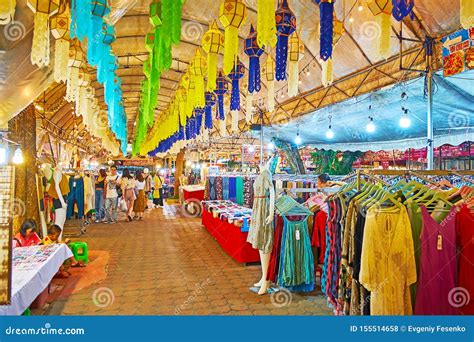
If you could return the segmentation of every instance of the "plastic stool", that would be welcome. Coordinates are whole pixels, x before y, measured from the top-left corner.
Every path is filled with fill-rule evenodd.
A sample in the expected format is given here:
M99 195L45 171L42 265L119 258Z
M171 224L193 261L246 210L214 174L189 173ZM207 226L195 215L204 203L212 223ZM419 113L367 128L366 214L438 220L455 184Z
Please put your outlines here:
M73 254L76 261L81 261L85 263L88 263L89 259L88 258L88 247L86 242L72 242L68 244Z
M32 315L31 312L30 308L28 308L23 312L22 316L30 316Z

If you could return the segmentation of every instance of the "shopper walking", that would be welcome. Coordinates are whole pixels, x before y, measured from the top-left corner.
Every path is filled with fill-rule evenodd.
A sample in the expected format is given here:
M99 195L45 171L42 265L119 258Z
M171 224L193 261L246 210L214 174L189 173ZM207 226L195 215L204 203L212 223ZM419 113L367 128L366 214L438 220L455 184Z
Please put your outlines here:
M136 186L137 194L137 198L134 205L134 210L135 214L139 220L143 220L143 214L145 210L146 205L146 201L145 190L146 182L144 177L142 173L137 174Z
M154 175L153 180L153 203L157 209L158 207L162 208L163 206L163 193L162 189L164 181L163 177L160 176L158 172Z
M125 202L126 206L126 213L128 221L132 221L132 212L134 207L134 203L136 199L135 188L136 182L128 169L124 169L123 171L121 183L123 191L123 198Z
M116 166L111 166L110 171L110 175L106 177L105 184L105 210L107 223L117 223L117 207L118 203L119 191L121 192L120 185L120 178L118 174L117 175L117 170Z
M107 175L105 169L101 168L97 177L95 184L95 214L96 218L95 222L98 223L105 220L105 182Z

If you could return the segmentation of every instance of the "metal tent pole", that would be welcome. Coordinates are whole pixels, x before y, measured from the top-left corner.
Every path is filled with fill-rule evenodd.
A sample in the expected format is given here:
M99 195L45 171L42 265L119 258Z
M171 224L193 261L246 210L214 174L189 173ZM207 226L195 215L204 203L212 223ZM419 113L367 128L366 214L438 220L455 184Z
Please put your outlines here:
M259 111L260 119L260 166L262 167L264 163L263 160L263 110L260 109Z
M434 170L434 140L433 117L433 112L432 114L433 106L433 72L431 66L434 41L428 37L425 43L426 55L426 80L427 102L427 170Z

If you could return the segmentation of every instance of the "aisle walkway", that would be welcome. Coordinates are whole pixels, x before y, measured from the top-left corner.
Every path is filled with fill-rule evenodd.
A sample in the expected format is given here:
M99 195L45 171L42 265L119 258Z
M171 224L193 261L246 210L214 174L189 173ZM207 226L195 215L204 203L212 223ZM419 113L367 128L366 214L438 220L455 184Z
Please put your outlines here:
M147 210L145 220L128 223L123 221L112 225L96 224L89 227L83 238L93 252L92 262L86 269L74 270L90 279L96 277L102 281L91 284L82 281L82 289L68 294L61 293L47 308L34 314L76 315L215 315L322 315L331 314L323 297L314 293L308 296L282 293L278 296L274 295L259 296L249 291L249 287L259 278L260 266L244 266L235 262L223 252L219 246L201 225L200 219L183 218L175 206L167 206L164 210L160 209Z

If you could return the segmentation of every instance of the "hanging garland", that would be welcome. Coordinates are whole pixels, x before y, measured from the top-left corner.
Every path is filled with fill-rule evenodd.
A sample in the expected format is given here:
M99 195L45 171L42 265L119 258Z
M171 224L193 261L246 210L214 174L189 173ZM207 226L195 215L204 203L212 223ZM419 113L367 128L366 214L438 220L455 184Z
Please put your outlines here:
M238 33L239 29L243 24L246 18L246 5L240 0L225 0L221 5L219 19L225 30L224 56L223 69L223 73L228 74L231 72L238 54L238 46L239 40Z
M271 13L275 13L274 0L258 0L257 9L257 30L259 34L257 38L258 46L263 49L265 45L266 46L274 48L277 42L276 27L276 20L275 16Z
M320 13L320 57L322 60L322 80L323 86L329 85L332 80L332 60L333 40L334 32L333 34L334 12L334 0L313 0L319 5Z
M287 0L280 0L278 8L276 12L277 43L276 48L276 63L275 76L278 81L286 80L286 73L288 50L288 37L295 31L296 27L296 18L293 12L289 8Z
M229 75L228 75L231 81L232 85L231 97L230 108L231 111L236 111L240 110L240 94L239 81L244 75L245 66L241 63L239 59L237 59L237 61L234 67Z
M250 93L259 92L261 88L260 69L260 56L263 54L264 50L259 47L257 43L257 34L254 28L251 24L249 35L245 40L245 46L244 50L245 54L249 56L249 61L248 84L248 92Z
M208 31L203 35L202 42L202 46L203 50L207 53L207 91L211 92L216 89L216 83L218 64L218 54L222 54L224 50L224 36L218 28L216 20L212 22Z
M222 74L222 72L219 72L219 75L217 79L217 87L215 91L215 93L217 96L217 101L218 105L217 109L217 118L220 120L225 120L224 100L224 96L228 91L228 83L226 79Z

